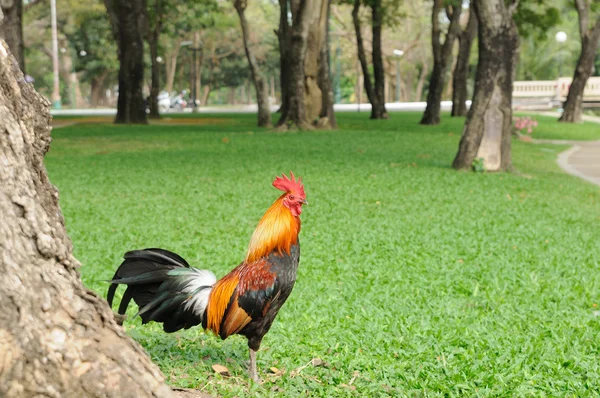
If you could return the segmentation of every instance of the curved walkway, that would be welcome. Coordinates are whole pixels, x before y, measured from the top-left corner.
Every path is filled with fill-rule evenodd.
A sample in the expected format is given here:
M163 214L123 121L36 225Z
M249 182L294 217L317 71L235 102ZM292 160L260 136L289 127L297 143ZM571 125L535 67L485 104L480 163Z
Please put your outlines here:
M574 142L568 142L574 144L571 148L559 154L557 161L560 167L568 173L579 177L587 181L600 186L600 141L585 142L583 141L578 141Z
M544 143L550 143L564 145L573 145L571 148L559 154L557 161L560 167L568 173L600 186L600 141L581 141L559 140L534 140L535 142ZM600 117L583 115L584 121L600 124ZM539 112L539 114L550 116L559 117L560 113L550 112Z

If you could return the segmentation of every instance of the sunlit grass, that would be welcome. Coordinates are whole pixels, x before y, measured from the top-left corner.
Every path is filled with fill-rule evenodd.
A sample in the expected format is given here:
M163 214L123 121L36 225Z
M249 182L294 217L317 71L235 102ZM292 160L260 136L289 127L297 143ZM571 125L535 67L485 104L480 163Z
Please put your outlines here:
M449 167L456 151L464 120L445 117L439 127L418 126L419 114L393 114L390 121L369 121L365 114L339 114L340 130L282 133L257 130L253 116L209 116L228 119L216 125L145 126L79 125L56 130L47 163L52 182L60 188L62 207L85 285L104 295L110 278L125 251L145 247L163 247L179 253L193 265L224 275L241 260L256 222L279 193L269 185L275 174L291 170L304 178L309 205L302 214L301 259L297 285L264 341L258 356L259 371L266 381L262 386L250 386L246 374L247 346L244 338L236 337L223 341L198 329L166 335L157 324L142 326L139 319L126 322L128 333L142 344L173 385L201 389L220 396L559 396L591 396L600 391L599 360L600 318L597 311L600 300L600 189L561 172L554 160L563 147L513 142L514 173L483 174L456 172ZM566 126L542 118L536 134L562 138L586 134L581 126ZM212 372L211 364L226 365L234 376L226 379ZM313 358L322 358L327 366L301 368ZM285 372L280 376L269 375L270 366Z

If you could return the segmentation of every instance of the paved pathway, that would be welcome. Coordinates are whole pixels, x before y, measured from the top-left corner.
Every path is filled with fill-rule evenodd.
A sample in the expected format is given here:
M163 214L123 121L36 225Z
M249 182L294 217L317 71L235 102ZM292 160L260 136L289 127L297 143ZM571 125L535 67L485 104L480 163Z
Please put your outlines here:
M571 174L579 177L587 181L600 186L600 141L590 142L573 142L574 146L560 154L557 161L560 167L567 172Z
M579 141L557 140L536 140L536 142L569 145L573 145L571 148L559 154L557 161L560 167L568 173L600 186L600 141ZM584 121L600 124L600 117L583 115ZM559 118L560 114L553 112L538 112L542 114Z

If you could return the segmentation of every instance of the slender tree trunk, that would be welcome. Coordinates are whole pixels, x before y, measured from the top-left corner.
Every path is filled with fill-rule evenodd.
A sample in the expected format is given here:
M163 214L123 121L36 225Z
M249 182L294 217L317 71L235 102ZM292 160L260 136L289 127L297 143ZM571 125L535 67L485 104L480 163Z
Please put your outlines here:
M166 86L166 90L170 95L173 90L175 77L177 69L177 60L180 49L180 45L181 41L177 40L176 44L172 51L167 57L166 64L166 71L167 77Z
M23 0L0 0L0 10L4 17L5 18L0 17L0 38L5 40L11 52L17 61L21 70L25 73L25 66L24 47L22 21L23 4Z
M203 86L203 90L201 102L204 106L208 105L209 97L211 92L211 88L210 84L206 84Z
M245 50L250 70L256 93L256 97L258 109L258 127L271 127L271 118L268 91L268 86L266 78L262 73L258 62L255 57L249 41L250 34L247 20L245 15L245 11L247 4L247 0L234 0L234 6L239 16Z
M333 106L332 101L328 97L331 86L331 81L329 71L328 42L327 44L328 31L328 20L330 0L319 0L314 2L314 6L315 10L312 14L307 41L307 50L304 63L305 83L305 103L307 120L321 128L330 127L334 127L335 123L332 126L332 121L328 116L329 113L333 114ZM323 107L326 108L322 121L321 116L323 112Z
M434 0L434 4L432 14L432 44L434 59L434 64L430 80L427 101L427 106L420 123L426 125L436 125L440 123L440 113L442 94L448 69L451 63L453 45L460 28L459 20L462 8L462 1L455 0L451 4L446 6L446 14L450 22L443 45L440 40L441 30L439 24L439 14L445 6L443 0Z
M292 0L290 9L291 9L292 24L288 30L290 46L289 53L289 86L287 90L287 109L284 109L278 122L277 126L285 126L289 124L295 125L301 129L310 129L311 125L307 118L305 102L305 79L304 66L307 47L309 28L316 9L315 0Z
M126 123L147 124L147 117L143 94L144 72L144 54L143 37L147 27L145 15L146 11L146 0L104 0L108 13L112 28L118 47L118 55L120 64L119 75L119 93L115 123Z
M78 108L82 106L81 91L79 85L79 78L73 67L73 60L69 51L60 54L60 71L62 79L67 84L69 104L71 108ZM68 47L67 41L65 40L58 43L64 47Z
M9 57L5 42L0 40L0 132L0 159L4 160L0 172L0 248L0 271L3 281L0 285L0 356L2 363L0 370L0 396L7 398L40 397L171 397L172 393L164 383L164 378L139 345L128 337L114 321L112 312L105 301L82 285L78 270L80 264L73 256L71 242L67 235L58 200L58 190L49 181L43 159L51 144L49 102L35 92L31 85L24 83L23 75Z
M148 42L150 50L151 62L151 82L149 104L149 117L155 119L161 118L160 117L158 102L158 98L160 90L160 64L158 61L158 49L160 33L162 25L163 9L163 5L162 0L154 0L153 19L151 29L149 29Z
M422 67L417 85L416 87L414 99L415 101L420 102L422 98L424 83L427 76L428 70L428 64L424 62L422 65Z
M277 112L282 114L286 114L289 106L288 99L288 90L290 83L290 78L289 74L290 66L290 53L289 53L291 44L290 41L290 27L288 23L289 6L289 0L279 0L280 10L279 28L275 32L278 38L280 57L280 76L281 98L281 102L279 110Z
M382 118L381 113L381 109L379 97L377 95L371 79L362 36L361 24L359 15L361 0L354 0L352 15L357 41L357 53L362 71L364 88L367 94L368 99L371 104L371 119L378 119Z
M372 55L375 89L375 94L377 98L377 107L372 114L372 118L377 119L388 119L389 116L385 107L385 75L382 52L381 48L382 36L383 13L381 0L373 0L371 8L372 12Z
M331 4L331 0L327 0L326 23L325 22L324 33L325 37L322 41L321 50L319 60L319 75L318 82L322 95L322 103L321 110L319 115L320 119L326 122L325 124L332 128L337 128L337 123L334 111L334 102L333 87L331 77L330 64L331 66L329 46L329 24Z
M479 60L477 68L473 102L467 116L463 133L453 167L457 169L471 169L475 160L480 158L486 171L510 170L511 166L512 104L512 94L513 82L518 53L519 40L517 28L512 15L516 7L516 3L506 6L504 0L475 0L474 4L479 23Z
M468 96L468 90L467 85L469 74L469 61L472 43L477 33L477 18L475 14L473 6L470 6L469 19L466 29L460 33L458 37L459 41L459 51L456 64L453 75L452 116L467 116L467 111L466 103Z
M584 0L575 0L575 5L577 9L579 17L581 44L581 51L571 84L569 90L563 113L558 121L565 122L578 123L582 121L582 107L584 90L588 80L594 70L594 63L600 39L600 14L592 28L588 27L591 13L590 4Z
M95 107L99 106L101 102L104 97L104 92L105 88L104 81L108 75L108 71L103 71L101 74L93 78L91 84L91 107Z

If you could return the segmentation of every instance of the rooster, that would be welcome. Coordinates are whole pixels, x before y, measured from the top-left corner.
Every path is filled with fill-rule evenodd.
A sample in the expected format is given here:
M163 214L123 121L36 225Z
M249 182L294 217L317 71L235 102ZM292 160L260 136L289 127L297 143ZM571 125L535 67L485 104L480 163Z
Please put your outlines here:
M152 248L127 252L112 280L107 295L108 302L111 307L118 284L127 285L118 310L119 314L124 315L132 298L137 303L143 324L154 321L163 323L164 332L169 333L199 325L224 339L234 334L240 334L248 339L250 361L249 374L252 380L258 381L256 354L263 338L270 328L278 312L292 291L296 278L300 252L298 235L301 227L300 216L303 205L307 203L302 181L290 172L291 179L284 175L275 179L272 185L284 193L273 203L260 220L251 238L245 259L233 270L218 281L212 272L191 267L182 257L167 250Z

